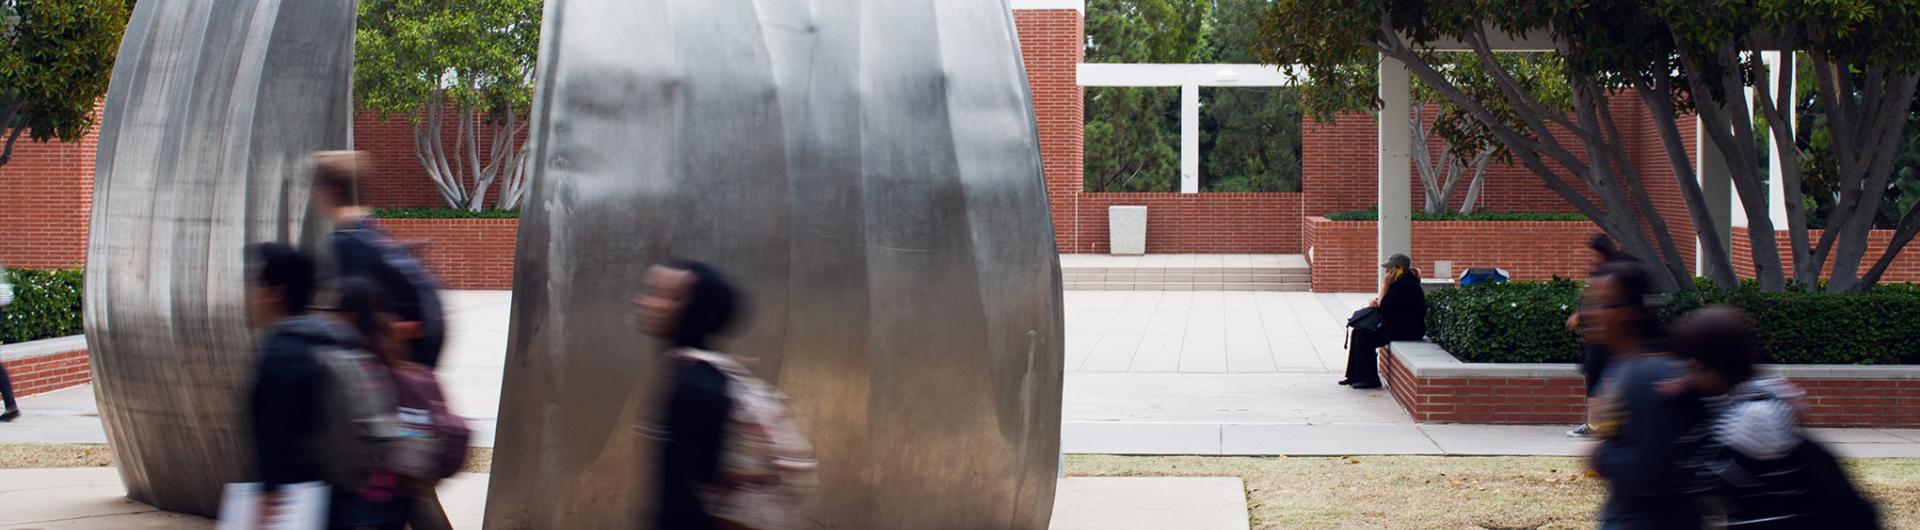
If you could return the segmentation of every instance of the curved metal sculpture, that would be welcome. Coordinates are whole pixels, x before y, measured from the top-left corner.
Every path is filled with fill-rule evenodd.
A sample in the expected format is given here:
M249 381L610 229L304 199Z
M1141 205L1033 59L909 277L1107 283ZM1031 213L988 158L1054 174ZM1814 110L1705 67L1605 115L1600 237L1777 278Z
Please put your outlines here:
M101 419L130 497L164 509L210 516L217 512L222 483L246 479L249 456L244 410L255 354L244 303L244 245L262 241L297 241L320 234L306 214L306 185L298 179L305 155L317 149L346 149L352 109L349 95L354 19L353 0L171 0L138 3L121 45L101 127L85 291L86 327Z
M535 126L533 199L522 215L512 326L487 518L490 528L602 528L634 526L650 512L652 445L638 432L656 408L658 350L629 325L630 297L648 265L672 256L706 260L730 272L750 295L751 321L726 351L758 359L756 370L790 394L798 421L818 447L823 485L812 519L818 528L1045 528L1051 513L1059 445L1062 338L1059 275L1031 106L1009 7L1002 1L551 0L547 8Z

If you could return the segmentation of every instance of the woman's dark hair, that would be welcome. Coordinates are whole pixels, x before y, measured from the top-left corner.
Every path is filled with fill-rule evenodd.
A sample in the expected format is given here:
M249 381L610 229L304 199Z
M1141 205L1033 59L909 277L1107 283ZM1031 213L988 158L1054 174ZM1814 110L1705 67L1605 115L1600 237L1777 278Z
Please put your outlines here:
M343 316L362 337L364 348L390 364L403 360L389 345L392 331L389 319L390 311L383 286L370 278L356 276L344 279L335 286L337 298L334 306L327 309Z
M1602 255L1606 260L1612 260L1621 255L1621 253L1615 241L1609 236L1603 233L1598 234L1594 234L1588 243L1587 248Z
M1762 355L1756 333L1748 316L1743 310L1728 305L1714 305L1687 313L1675 326L1670 343L1674 352L1683 358L1693 360L1703 368L1720 375L1728 385L1736 385L1752 378L1755 373L1755 365Z
M277 243L259 243L251 247L247 253L249 275L264 287L281 289L282 309L289 315L305 314L314 297L316 267L311 259L288 245Z
M670 338L673 346L700 349L706 349L712 337L725 333L737 319L741 311L736 292L725 276L713 267L701 262L686 260L673 260L662 264L663 267L689 272L693 277L693 285L678 320L678 327Z

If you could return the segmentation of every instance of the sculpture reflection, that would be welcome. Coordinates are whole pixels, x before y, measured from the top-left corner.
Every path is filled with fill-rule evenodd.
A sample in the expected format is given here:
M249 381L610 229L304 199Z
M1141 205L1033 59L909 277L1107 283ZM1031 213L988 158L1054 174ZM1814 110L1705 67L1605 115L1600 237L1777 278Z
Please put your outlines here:
M824 528L1044 528L1049 520L1057 465L1062 338L1058 270L1032 114L1010 13L1004 2L821 0L816 2L557 0L548 3L536 114L533 199L522 215L512 325L487 520L492 528L626 527L651 516L653 450L634 429L658 418L662 386L658 350L629 324L628 294L639 288L646 266L675 256L703 260L728 269L753 309L752 327L718 349L758 359L755 370L791 395L796 418L818 448L822 493L810 521Z

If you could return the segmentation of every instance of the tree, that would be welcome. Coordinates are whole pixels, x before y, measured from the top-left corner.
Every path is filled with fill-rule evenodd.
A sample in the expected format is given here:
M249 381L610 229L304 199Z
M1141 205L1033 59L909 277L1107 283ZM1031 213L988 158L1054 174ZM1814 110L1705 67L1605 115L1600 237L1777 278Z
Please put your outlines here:
M1096 87L1085 91L1085 190L1097 192L1170 191L1177 189L1179 170L1179 90L1162 87ZM1087 4L1087 31L1086 63L1187 63L1204 54L1205 22L1211 3L1203 0L1090 0Z
M116 55L133 3L126 0L0 0L0 59L0 168L11 161L16 143L23 135L35 142L80 140L94 127L96 102L106 93Z
M1246 192L1298 191L1300 184L1301 111L1294 87L1204 87L1201 92L1200 143L1202 185L1209 191ZM1201 59L1211 62L1237 64L1258 62L1252 50L1258 38L1261 19L1271 0L1216 0L1204 34L1207 50Z
M360 0L356 43L355 92L360 106L386 116L405 115L413 127L415 155L450 208L481 211L492 184L502 180L497 209L517 209L527 192L527 132L543 5L540 0ZM446 136L450 121L455 136L450 140Z
M1778 249L1766 212L1764 174L1757 169L1753 124L1749 113L1723 110L1747 108L1746 88L1752 87L1777 143L1797 138L1779 111L1792 105L1774 97L1757 50L1782 48L1809 52L1817 64L1833 130L1832 155L1843 198L1818 246L1810 245L1800 207L1798 163L1784 171L1790 235L1800 284L1809 286L1830 251L1836 264L1830 290L1863 289L1878 278L1872 270L1865 279L1852 276L1865 249L1867 228L1884 192L1894 150L1887 142L1901 138L1920 55L1920 13L1899 0L1784 0L1777 2L1709 2L1702 0L1551 2L1281 0L1268 12L1262 59L1276 64L1305 64L1309 76L1329 75L1377 56L1394 59L1482 125L1546 185L1622 243L1629 253L1665 268L1660 283L1670 287L1691 286L1690 277L1664 217L1647 194L1614 119L1610 96L1628 93L1641 99L1658 132L1704 252L1699 257L1716 285L1731 286L1738 282L1679 132L1677 118L1696 111L1706 125L1702 129L1730 163L1732 184L1748 213L1754 261L1762 288L1785 289ZM1498 60L1488 35L1505 33L1550 39L1564 66L1559 69L1571 95L1571 112L1561 113L1533 95ZM1429 58L1438 43L1460 42L1485 70L1498 95L1474 94L1453 82ZM1881 271L1920 224L1904 222L1893 246L1876 266ZM1511 122L1497 113L1503 104L1514 110ZM1576 177L1571 183L1551 163Z

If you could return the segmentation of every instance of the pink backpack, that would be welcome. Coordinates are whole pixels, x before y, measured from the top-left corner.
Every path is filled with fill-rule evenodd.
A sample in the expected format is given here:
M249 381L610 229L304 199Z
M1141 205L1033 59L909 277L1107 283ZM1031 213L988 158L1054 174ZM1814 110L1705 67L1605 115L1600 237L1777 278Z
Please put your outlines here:
M435 481L455 475L463 468L467 458L470 430L463 419L450 412L433 372L422 365L407 363L404 367L393 371L398 423L402 434L389 453L387 467L399 475L427 481Z
M718 477L713 483L701 486L699 493L710 515L749 529L763 530L799 528L807 502L817 487L817 466L811 445L792 420L785 405L786 397L729 356L699 350L683 349L676 352L678 358L712 365L727 377L732 408L722 437Z

